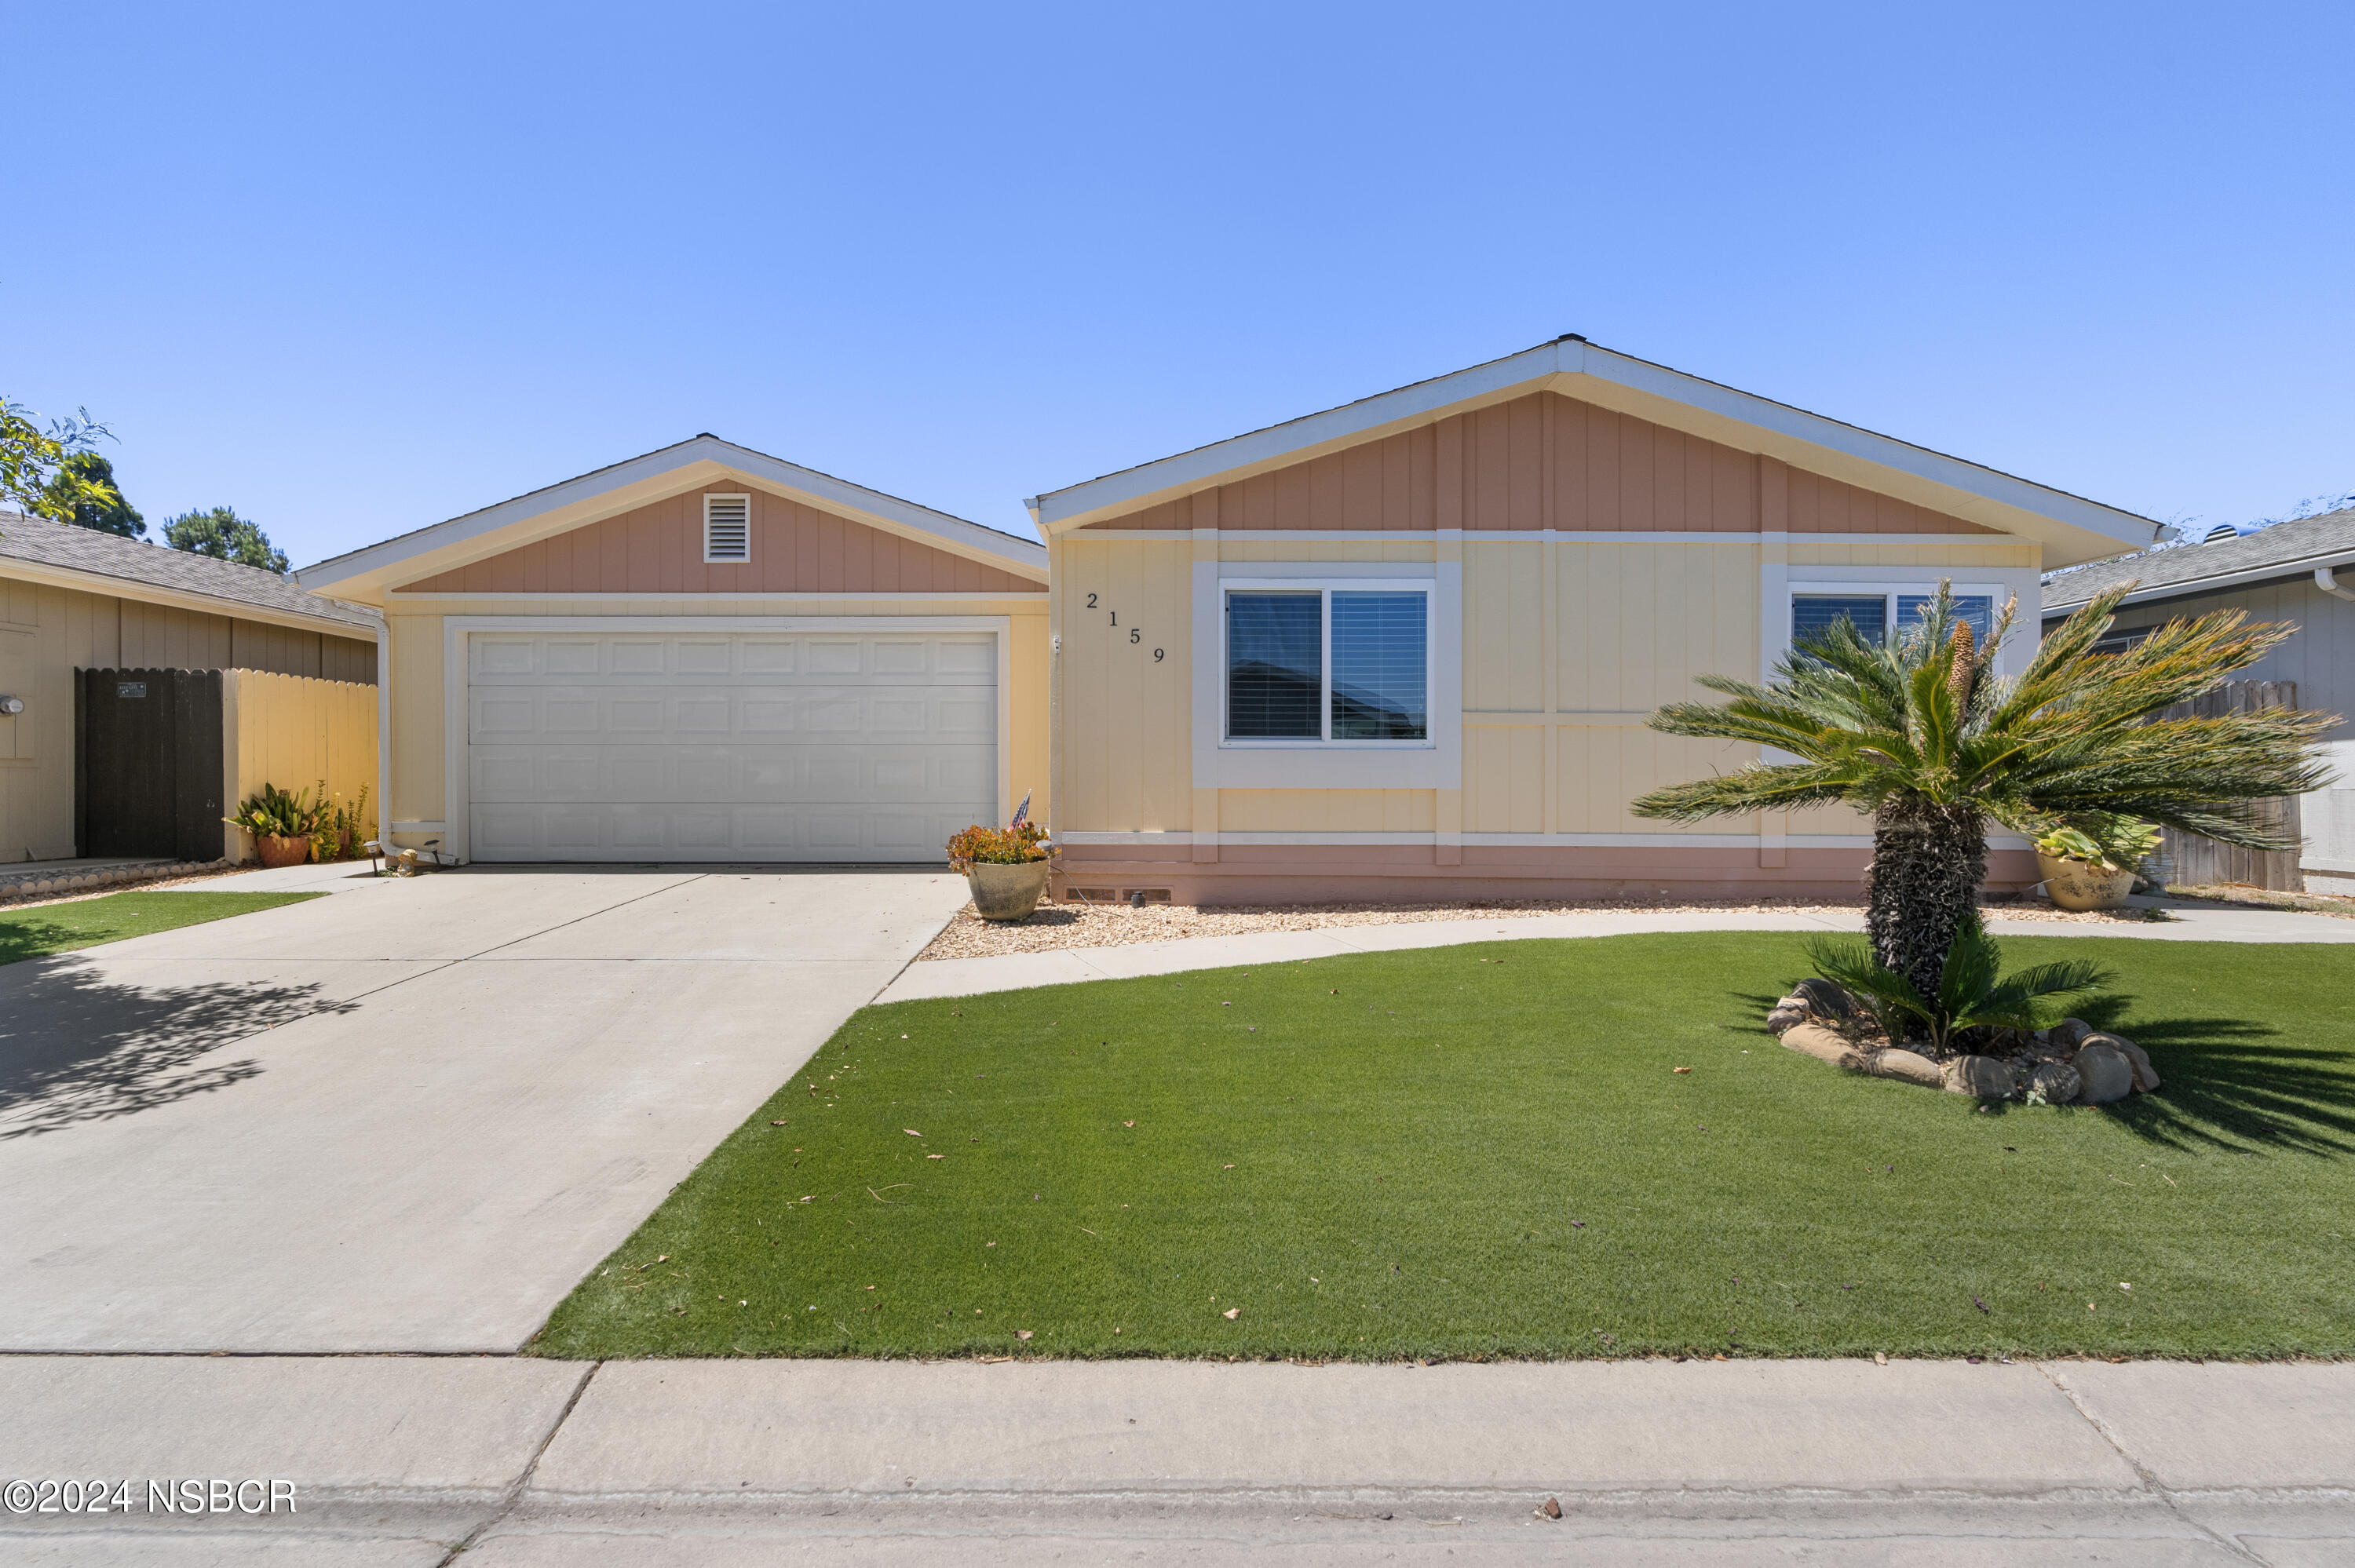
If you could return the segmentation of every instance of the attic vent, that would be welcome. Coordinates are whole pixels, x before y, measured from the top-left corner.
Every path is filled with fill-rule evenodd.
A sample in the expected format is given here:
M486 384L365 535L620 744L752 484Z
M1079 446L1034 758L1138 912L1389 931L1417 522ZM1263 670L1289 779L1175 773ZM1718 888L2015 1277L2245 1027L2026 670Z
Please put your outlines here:
M2234 525L2227 524L2214 526L2203 535L2200 542L2204 544L2215 543L2239 536L2239 530Z
M749 494L705 494L704 499L704 561L708 564L745 563L750 561Z

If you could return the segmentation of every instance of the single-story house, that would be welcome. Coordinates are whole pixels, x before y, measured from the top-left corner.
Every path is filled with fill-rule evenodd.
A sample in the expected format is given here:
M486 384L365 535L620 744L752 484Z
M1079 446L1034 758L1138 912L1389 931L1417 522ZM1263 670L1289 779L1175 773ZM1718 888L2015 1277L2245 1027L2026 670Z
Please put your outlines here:
M1044 817L1049 782L1047 556L1040 546L706 435L304 568L303 587L381 609L388 628L389 826L394 840L484 862L939 862L949 834L973 822L1005 821L1026 792Z
M2086 566L2047 576L2043 595L2047 628L2101 591L2130 580L2137 583L2117 615L2106 646L2125 648L2168 620L2223 609L2243 610L2253 620L2295 624L2298 632L2236 678L2248 681L2295 683L2297 707L2343 715L2355 709L2355 507L2273 524L2261 530ZM2300 799L2300 824L2306 842L2298 862L2307 892L2355 894L2355 726L2341 723L2325 740L2339 778Z
M375 682L380 621L366 611L320 597L273 573L41 518L0 512L0 861L66 859L76 855L74 672L79 668L239 668L361 683Z
M1051 565L1055 831L1069 886L1189 902L1532 895L1853 894L1869 855L1869 823L1844 809L1679 826L1632 817L1627 803L1646 789L1751 762L1755 748L1661 736L1644 724L1660 703L1705 695L1693 678L1710 672L1754 679L1787 649L1794 629L1847 615L1867 630L1902 622L1945 578L1981 620L2016 596L2021 630L1999 668L2016 672L2036 642L2041 573L2147 546L2155 521L1570 337L1510 356L1040 495L1029 503ZM2037 880L2032 854L2014 837L1992 842L1990 885L2017 890Z

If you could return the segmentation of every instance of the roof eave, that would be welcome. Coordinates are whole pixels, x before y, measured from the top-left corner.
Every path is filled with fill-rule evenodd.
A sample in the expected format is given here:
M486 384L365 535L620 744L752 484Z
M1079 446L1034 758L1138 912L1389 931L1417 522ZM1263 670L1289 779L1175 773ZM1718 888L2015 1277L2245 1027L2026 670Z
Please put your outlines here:
M1435 421L1455 413L1548 389L1945 512L2043 544L2048 565L2073 565L2147 546L2161 526L2151 519L1583 342L1562 341L1037 497L1028 503L1042 531L1053 534Z
M304 588L380 604L389 589L707 484L715 479L735 474L837 514L1043 582L1047 573L1045 550L1040 546L712 437L701 436L300 569L294 577Z
M367 605L347 605L356 612L371 618L364 624L226 596L164 586L140 579L16 556L0 556L0 575L47 586L156 604L237 619L364 640L374 636L378 612Z

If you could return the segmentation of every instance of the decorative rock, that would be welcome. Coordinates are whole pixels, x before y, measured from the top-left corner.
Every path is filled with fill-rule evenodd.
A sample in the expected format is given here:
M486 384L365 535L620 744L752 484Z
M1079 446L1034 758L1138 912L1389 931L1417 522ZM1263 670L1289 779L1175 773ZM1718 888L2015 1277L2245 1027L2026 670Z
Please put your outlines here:
M1792 997L1804 1004L1818 1016L1828 1018L1844 1018L1857 1012L1856 1003L1845 990L1834 982L1819 978L1809 978L1799 981L1792 989Z
M2095 1033L2092 1026L2081 1019L2071 1017L2063 1020L2045 1033L2050 1044L2066 1050L2074 1050L2087 1036Z
M2089 1042L2079 1049L2073 1060L2074 1068L2083 1084L2078 1104L2103 1104L2123 1099L2134 1087L2133 1063L2126 1054L2112 1045Z
M2127 1057L2132 1068L2133 1086L2137 1091L2148 1092L2158 1088L2160 1081L2145 1051L2126 1037L2108 1032L2094 1032L2081 1043L2080 1050L2084 1045L2099 1044L2119 1051Z
M1945 1089L1986 1099L2009 1098L2019 1091L2018 1072L2009 1063L1995 1057L1971 1054L1957 1057L1945 1065L1942 1078Z
M1865 1057L1851 1043L1833 1030L1817 1023L1804 1022L1794 1025L1782 1033L1781 1042L1785 1047L1838 1065L1858 1070L1866 1068Z
M1806 1008L1794 998L1786 998L1780 1001L1766 1017L1766 1026L1770 1032L1779 1036L1794 1025L1806 1022L1809 1016Z
M1929 1087L1940 1087L1943 1083L1943 1074L1937 1064L1916 1053L1900 1048L1887 1048L1875 1053L1868 1059L1867 1070L1874 1075L1893 1078Z
M2070 1064L2059 1062L2046 1062L2039 1065L2030 1075L2029 1093L2048 1105L2070 1104L2076 1101L2082 1089L2080 1075Z

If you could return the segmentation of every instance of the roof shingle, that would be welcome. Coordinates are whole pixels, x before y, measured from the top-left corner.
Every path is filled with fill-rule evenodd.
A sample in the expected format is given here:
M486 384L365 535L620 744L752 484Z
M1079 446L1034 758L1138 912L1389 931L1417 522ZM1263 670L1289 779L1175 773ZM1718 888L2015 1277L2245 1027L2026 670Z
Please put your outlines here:
M358 633L374 634L377 618L351 606L305 591L290 579L264 570L45 519L0 511L0 562L16 559L222 600L225 614L241 604L344 623Z
M2130 580L2138 582L2137 598L2166 588L2195 592L2202 582L2281 566L2285 576L2306 569L2295 564L2339 554L2355 554L2355 507L2272 524L2255 533L2210 544L2179 546L2062 570L2044 577L2044 609L2047 615L2076 608L2104 590Z

